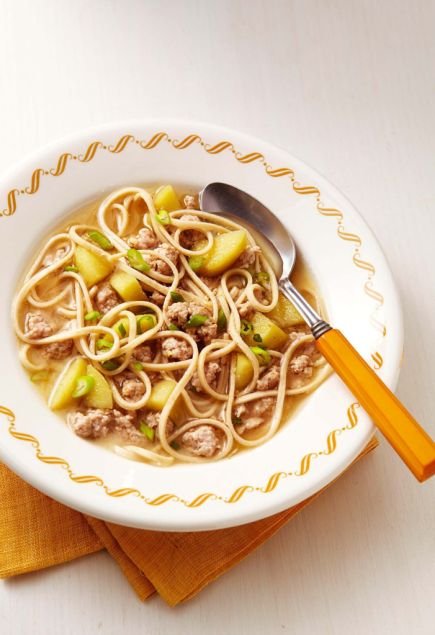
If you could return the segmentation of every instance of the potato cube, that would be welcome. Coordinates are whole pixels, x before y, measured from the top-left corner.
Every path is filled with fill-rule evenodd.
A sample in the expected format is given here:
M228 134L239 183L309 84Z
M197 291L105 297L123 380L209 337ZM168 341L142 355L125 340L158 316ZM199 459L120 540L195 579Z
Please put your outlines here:
M256 312L253 317L252 321L253 331L246 337L246 341L252 346L264 345L266 347L275 350L279 350L288 340L288 334L286 333L266 315L260 312ZM255 334L259 336L261 340L254 339Z
M253 376L253 367L251 362L246 355L242 353L238 353L236 361L235 380L236 389L240 390L244 388L248 385L251 380Z
M221 274L232 266L246 248L248 244L247 235L244 230L237 230L215 235L213 244L210 250L204 256L201 265L198 270L201 274L209 276L216 276Z
M266 314L282 328L287 329L305 322L302 317L294 306L281 292L279 295L277 304L274 309Z
M89 250L79 245L76 249L75 254L75 263L87 286L90 287L99 282L111 273L113 269L113 264L104 257L100 256Z
M49 397L48 404L52 410L56 410L64 408L72 404L77 400L72 397L77 381L81 376L86 375L86 363L85 359L81 357L77 357L67 364L59 376L53 388Z
M85 402L87 406L91 408L108 409L113 408L113 398L111 388L108 382L102 373L101 373L92 366L88 364L86 374L94 379L94 386L85 397Z
M155 193L153 198L154 200L154 204L157 210L165 210L169 212L179 210L183 208L178 198L172 185L166 185L159 188Z
M142 301L147 299L138 280L131 274L121 271L117 271L110 277L110 284L121 297L125 301Z

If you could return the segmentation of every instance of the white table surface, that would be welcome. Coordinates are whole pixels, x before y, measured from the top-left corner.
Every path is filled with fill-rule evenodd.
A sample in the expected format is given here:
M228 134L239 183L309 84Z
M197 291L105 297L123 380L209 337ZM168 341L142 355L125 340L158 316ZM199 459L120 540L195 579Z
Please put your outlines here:
M384 247L403 299L406 334L406 357L397 393L435 436L435 367L435 308L433 250L435 227L435 2L431 0L221 0L186 1L154 0L0 0L0 170L46 142L83 127L120 118L171 116L211 121L253 133L287 148L320 171L346 193L364 215ZM185 605L171 610L157 597L142 605L107 554L101 553L51 570L0 583L0 631L4 634L61 635L97 633L170 633L247 635L284 633L309 634L434 635L435 629L435 482L418 485L386 444L358 465L257 552Z

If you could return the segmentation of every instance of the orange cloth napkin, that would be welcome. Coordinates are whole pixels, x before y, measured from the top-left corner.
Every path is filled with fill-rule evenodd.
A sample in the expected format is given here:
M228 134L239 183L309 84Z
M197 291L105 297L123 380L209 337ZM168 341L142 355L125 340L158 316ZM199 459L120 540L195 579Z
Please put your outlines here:
M0 464L0 577L6 578L68 561L106 548L117 563L140 599L144 600L157 591L168 604L175 605L194 596L206 585L230 568L268 539L283 525L321 493L318 493L288 510L262 520L234 528L194 533L179 533L138 530L108 523L83 515L52 500L24 482L6 467ZM379 444L374 437L356 460L368 453Z

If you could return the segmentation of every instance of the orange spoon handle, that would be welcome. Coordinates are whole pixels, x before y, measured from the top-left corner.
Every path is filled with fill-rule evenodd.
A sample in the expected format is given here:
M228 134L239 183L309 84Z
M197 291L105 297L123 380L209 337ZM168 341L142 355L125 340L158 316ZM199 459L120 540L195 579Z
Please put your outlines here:
M435 474L435 443L359 354L339 330L333 329L321 335L316 342L318 349L349 388L386 438L418 480L422 482Z

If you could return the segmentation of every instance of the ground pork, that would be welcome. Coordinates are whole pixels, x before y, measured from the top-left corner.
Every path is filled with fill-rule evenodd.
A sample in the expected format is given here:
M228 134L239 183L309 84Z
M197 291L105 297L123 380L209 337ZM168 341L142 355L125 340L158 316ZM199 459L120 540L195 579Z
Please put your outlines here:
M311 360L309 356L305 354L301 354L293 357L290 363L289 368L292 373L296 375L300 375L302 374L308 377L312 376L313 369Z
M76 434L81 437L94 439L105 437L109 432L118 431L134 426L135 415L130 413L124 413L115 409L89 409L82 411L76 411L68 413L67 418L67 422Z
M145 393L145 387L142 381L131 371L124 371L119 374L114 376L114 382L118 385L122 397L127 400L132 401L138 401Z
M204 238L204 234L200 231L193 229L187 229L182 231L180 235L180 242L182 246L190 250L194 244L200 240ZM185 214L178 219L183 222L190 222L199 223L201 219L197 216L192 214Z
M236 430L239 434L243 434L246 431L254 429L265 423L270 416L275 402L274 398L265 398L256 400L247 404L241 404L235 407L234 412L235 417L241 421L236 424Z
M73 350L74 344L73 339L70 339L61 341L49 343L41 347L40 351L42 356L48 359L61 360L66 358L70 356Z
M193 353L192 348L189 343L184 340L180 338L173 337L169 337L162 342L162 352L165 357L170 361L183 361L191 358Z
M147 412L141 420L147 425L154 430L155 430L155 434L156 438L159 438L158 429L161 413L157 412ZM175 426L174 422L169 418L166 423L166 433L169 437L175 430Z
M240 256L236 261L233 266L235 268L247 268L251 266L255 263L256 256L261 252L260 248L257 246L249 246L244 250Z
M130 246L135 249L154 249L158 244L158 240L156 236L152 230L146 227L140 229L137 235L131 236L128 240Z
M149 256L148 260L153 270L164 275L171 275L172 271L169 265L163 260L158 257L160 255L166 256L175 266L178 262L178 252L175 248L170 245L166 243L162 243L154 249L153 253Z
M210 361L205 363L204 368L205 377L207 382L211 387L215 387L217 378L220 372L221 368L220 364L214 361ZM193 388L198 391L201 391L202 389L201 383L200 383L198 374L199 373L195 372L192 377L190 383Z
M41 313L37 312L36 313L28 312L25 318L25 323L24 328L26 336L31 339L38 339L50 336L53 334L53 329L45 317Z
M186 209L198 209L198 203L197 196L193 195L186 195L183 200L184 205Z
M57 249L54 254L52 253L48 253L44 258L41 264L45 267L47 267L51 265L55 262L59 260L65 255L67 251L65 247L62 247Z
M98 287L97 292L95 296L95 302L97 310L101 313L104 314L120 304L121 300L115 290L107 283L104 283Z
M153 357L153 352L151 346L146 344L141 344L135 348L132 355L134 359L140 362L148 363L152 361Z
M169 306L167 312L167 316L170 323L174 324L180 328L184 328L189 319L195 315L205 315L208 319L204 324L198 327L187 327L186 332L190 334L196 341L201 342L208 343L217 336L217 322L211 318L211 311L207 306L194 302L176 302Z
M164 302L165 298L165 296L157 291L153 291L150 297L150 301L158 306L162 306Z
M212 457L220 446L220 441L216 431L211 425L201 425L187 430L181 437L180 442L182 447L190 453L194 455L208 457Z
M277 365L272 365L258 380L256 386L256 390L262 391L267 390L271 390L277 387L279 383L280 373L280 367Z

